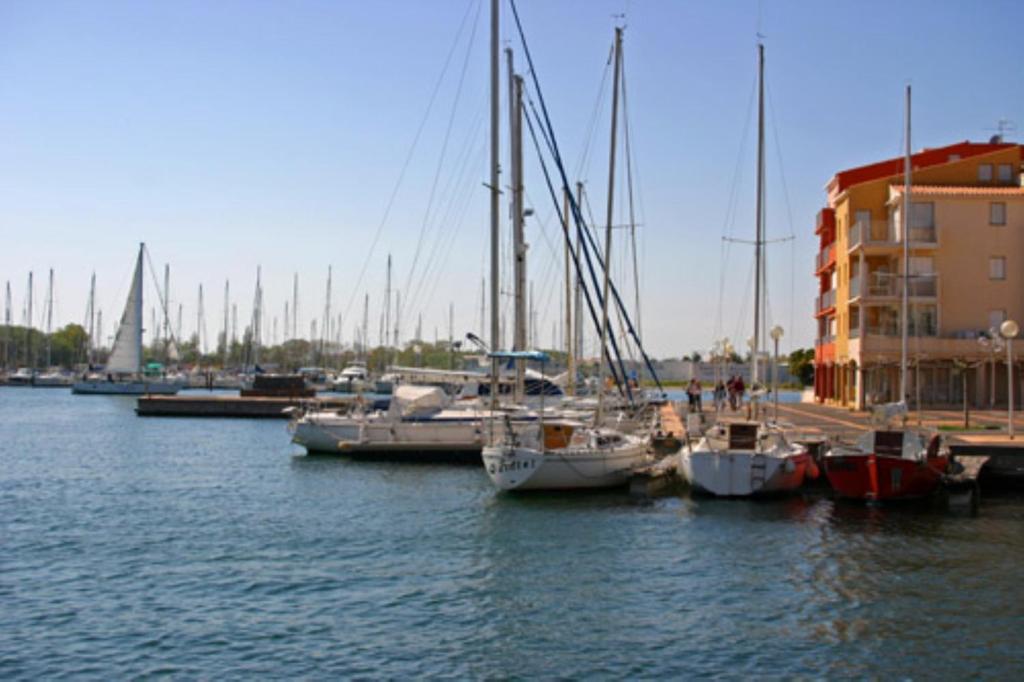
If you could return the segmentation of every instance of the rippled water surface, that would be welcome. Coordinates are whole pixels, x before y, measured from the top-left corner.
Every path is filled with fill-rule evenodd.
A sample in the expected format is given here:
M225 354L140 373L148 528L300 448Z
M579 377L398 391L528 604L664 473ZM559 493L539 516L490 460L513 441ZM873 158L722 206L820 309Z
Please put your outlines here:
M4 387L0 402L0 677L38 679L69 675L107 679L160 673L186 677L567 677L802 676L961 677L972 674L1012 677L1024 666L1024 502L1014 497L988 498L978 519L917 510L865 508L814 498L755 503L669 497L641 503L619 493L520 497L495 493L482 469L359 463L301 456L278 421L136 419L133 399Z

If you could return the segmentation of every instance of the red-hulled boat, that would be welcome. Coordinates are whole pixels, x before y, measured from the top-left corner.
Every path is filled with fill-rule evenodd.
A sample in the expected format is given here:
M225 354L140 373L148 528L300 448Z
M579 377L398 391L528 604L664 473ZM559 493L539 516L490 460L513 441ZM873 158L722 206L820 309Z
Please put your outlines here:
M936 490L948 465L949 455L939 436L910 429L897 430L877 430L866 432L854 447L834 446L823 458L825 473L830 483L839 496L844 498L875 501L913 499L927 496Z

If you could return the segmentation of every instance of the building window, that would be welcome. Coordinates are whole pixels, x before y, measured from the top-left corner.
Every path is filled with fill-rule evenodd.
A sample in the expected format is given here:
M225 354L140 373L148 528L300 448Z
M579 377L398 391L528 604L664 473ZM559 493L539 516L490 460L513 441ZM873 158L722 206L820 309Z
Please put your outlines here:
M1013 179L1013 172L1011 164L998 164L998 180L1002 183L1012 183Z
M990 205L990 225L1006 225L1006 204L1001 202L992 202Z
M1006 319L1006 311L1001 309L994 309L989 311L989 329L998 330L1003 321Z
M912 202L911 213L911 229L918 228L930 228L934 226L934 203L930 202Z
M989 269L990 271L989 275L991 280L1004 280L1006 276L1006 261L1005 257L997 256L999 257L990 257Z
M993 168L991 164L980 164L978 167L978 180L981 182L991 182L993 175Z

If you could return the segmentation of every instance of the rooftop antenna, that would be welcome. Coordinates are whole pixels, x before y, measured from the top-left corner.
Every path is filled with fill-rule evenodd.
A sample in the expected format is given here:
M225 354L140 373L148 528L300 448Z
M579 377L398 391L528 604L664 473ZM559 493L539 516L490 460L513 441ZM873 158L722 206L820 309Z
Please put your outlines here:
M1006 133L1011 133L1017 130L1015 122L1009 119L1001 118L997 122L995 127L986 128L986 130L995 131L995 135L991 136L989 141L994 144L1001 143L1005 140Z

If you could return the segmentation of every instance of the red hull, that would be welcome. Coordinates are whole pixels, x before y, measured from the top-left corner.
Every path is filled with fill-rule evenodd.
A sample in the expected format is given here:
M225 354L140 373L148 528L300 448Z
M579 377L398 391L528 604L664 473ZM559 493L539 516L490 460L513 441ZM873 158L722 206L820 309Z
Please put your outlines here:
M852 454L839 456L828 456L824 458L824 469L830 483L840 497L863 500L894 500L926 497L937 489L947 464L947 458L943 456L931 457L924 461L914 461L898 457L872 454Z

